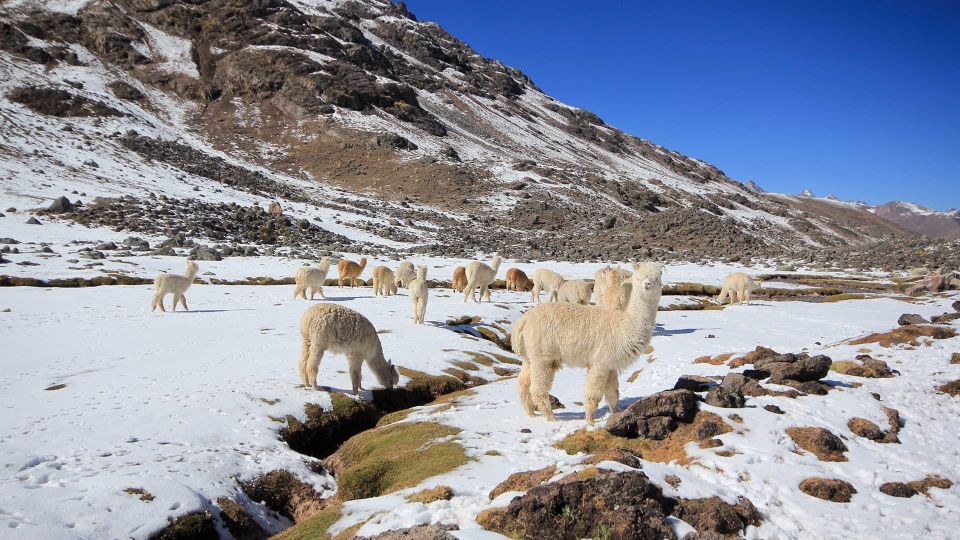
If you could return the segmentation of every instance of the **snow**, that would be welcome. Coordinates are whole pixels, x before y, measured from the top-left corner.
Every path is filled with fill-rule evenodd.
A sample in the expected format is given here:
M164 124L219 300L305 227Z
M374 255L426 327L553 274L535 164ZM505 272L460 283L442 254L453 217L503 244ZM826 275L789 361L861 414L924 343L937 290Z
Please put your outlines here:
M78 289L0 288L0 328L4 351L0 381L0 465L6 473L0 485L0 524L12 538L145 537L167 524L167 518L205 508L220 495L242 499L235 481L281 467L295 472L329 494L333 479L309 472L302 457L277 438L275 418L301 414L304 402L327 403L327 393L299 389L295 366L298 353L298 318L310 303L291 299L291 286L193 286L188 293L193 313L149 313L150 289L144 285ZM746 422L721 438L737 455L723 459L709 450L687 449L698 460L692 465L644 463L644 471L658 484L670 473L683 479L678 489L664 487L671 496L748 496L765 516L765 523L747 536L878 536L893 527L907 536L948 537L960 514L957 490L932 490L930 498L892 499L876 491L880 482L919 479L932 472L956 479L959 435L950 422L960 410L958 400L933 393L931 388L960 375L946 360L954 346L948 341L914 349L871 350L902 373L893 379L864 380L862 389L846 386L856 378L833 374L827 378L841 386L826 396L751 399L752 408L735 410ZM582 426L583 371L561 370L552 393L567 405L556 425L524 416L517 402L514 378L488 384L443 413L423 406L406 421L427 418L461 428L460 440L474 461L398 494L347 503L337 530L374 517L359 532L363 534L428 522L458 523L461 538L492 537L478 530L474 518L484 507L509 503L508 495L489 502L486 494L510 473L558 464L560 475L576 469L582 456L567 456L552 445ZM651 354L634 364L642 372L633 384L621 376L621 394L627 402L671 386L680 374L723 375L727 367L690 363L698 356L750 351L759 343L783 352L804 350L849 360L860 350L845 341L862 333L889 329L904 310L927 316L943 312L956 295L917 305L886 299L819 304L800 302L756 302L719 311L661 311ZM529 294L494 291L494 303L468 304L447 289L432 289L425 326L412 325L407 297L372 298L370 289L324 288L329 299L365 313L380 331L387 357L402 366L437 374L470 351L505 354L492 343L452 332L442 322L461 315L480 315L484 322L513 321L529 306ZM847 437L849 463L822 463L804 453L797 454L782 431L792 425L819 425ZM856 415L886 426L881 406L898 408L906 421L899 445L878 445L847 433L845 420ZM277 256L201 263L201 273L213 268L218 276L291 275L294 262ZM800 493L795 486L804 478L817 475L847 479L859 492L843 510ZM668 280L708 282L722 278L729 266L668 265ZM343 357L327 356L320 368L320 383L340 390L350 388ZM407 503L402 495L442 483L455 487L455 499L427 504ZM139 257L138 273L180 269L182 258ZM550 263L565 275L589 278L600 265ZM434 278L464 261L430 257L423 259ZM150 504L122 491L127 488L143 488L156 497ZM759 406L776 402L788 413L777 417ZM288 524L256 517L274 531ZM489 368L480 365L479 377L497 380ZM376 384L372 374L364 370L366 388ZM723 416L732 411L703 406ZM882 403L869 396L879 391ZM502 456L484 455L493 448Z

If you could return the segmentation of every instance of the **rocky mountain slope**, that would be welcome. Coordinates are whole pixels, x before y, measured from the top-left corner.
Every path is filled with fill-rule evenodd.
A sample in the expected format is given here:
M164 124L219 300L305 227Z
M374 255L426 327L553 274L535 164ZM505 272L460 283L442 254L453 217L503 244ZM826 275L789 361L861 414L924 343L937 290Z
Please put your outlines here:
M219 0L180 2L165 0L9 0L0 7L0 130L0 187L6 197L39 206L74 191L86 206L66 218L117 229L166 234L181 232L196 239L296 246L331 249L407 250L452 255L495 250L527 258L594 259L795 256L813 258L822 246L843 247L910 235L857 208L838 213L762 193L731 179L716 167L620 131L589 112L555 101L520 71L481 56L434 23L418 21L403 5L379 0ZM280 224L242 207L280 202L286 216ZM245 235L224 231L224 223L241 221ZM297 226L315 235L279 234Z
M893 222L908 230L934 238L940 238L950 240L960 239L960 210L954 209L946 212L936 211L926 207L912 203L899 201L894 201L869 209L876 215Z

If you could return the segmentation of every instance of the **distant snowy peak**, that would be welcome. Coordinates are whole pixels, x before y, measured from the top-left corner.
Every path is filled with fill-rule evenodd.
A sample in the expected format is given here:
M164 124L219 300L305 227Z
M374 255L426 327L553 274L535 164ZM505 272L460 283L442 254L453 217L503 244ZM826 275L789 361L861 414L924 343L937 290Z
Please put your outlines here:
M745 181L743 184L746 189L752 192L758 194L762 194L767 192L764 189L752 180Z
M869 209L878 216L898 224L907 229L923 235L950 240L960 239L960 211L953 209L946 211L939 211L914 203L902 201L894 201Z
M809 189L804 189L804 190L800 192L799 196L804 197L814 198L815 194Z

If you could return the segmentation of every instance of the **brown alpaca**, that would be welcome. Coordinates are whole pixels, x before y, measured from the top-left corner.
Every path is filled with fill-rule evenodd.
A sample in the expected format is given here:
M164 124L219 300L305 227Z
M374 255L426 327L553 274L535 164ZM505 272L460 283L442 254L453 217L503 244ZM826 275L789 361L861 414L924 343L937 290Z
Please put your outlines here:
M466 287L467 283L466 272L465 268L461 266L457 266L454 270L452 284L452 288L454 292L462 292Z
M349 278L350 287L355 287L357 279L367 264L367 260L365 257L360 260L359 264L355 262L345 259L341 259L338 263L339 278L338 283L339 287L343 287L343 280Z
M533 287L533 283L523 271L517 268L509 268L506 273L506 286L507 290L518 291L531 291Z

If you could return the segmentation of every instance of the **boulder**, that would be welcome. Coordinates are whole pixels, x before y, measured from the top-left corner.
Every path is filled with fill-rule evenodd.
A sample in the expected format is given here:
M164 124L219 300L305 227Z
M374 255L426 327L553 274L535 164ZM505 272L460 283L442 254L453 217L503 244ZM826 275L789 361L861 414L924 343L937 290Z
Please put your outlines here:
M889 482L882 484L879 488L879 490L886 495L894 497L908 498L917 494L916 490L908 484L903 482Z
M692 421L698 409L698 398L692 391L680 389L660 392L647 397L636 402L625 410L611 416L606 423L606 430L616 436L635 438L640 437L662 440L677 427L677 422L688 422Z
M818 381L828 374L832 361L829 357L822 355L811 357L803 355L792 362L766 362L762 368L770 373L769 382L773 384L782 384L786 381L807 382Z
M66 196L61 196L56 198L47 209L47 212L55 214L69 213L75 211L75 206Z
M560 540L573 540L598 537L645 540L675 539L676 535L666 519L670 512L667 507L660 488L651 482L644 473L637 471L619 473L599 473L591 478L546 484L533 488L523 496L515 498L507 507L488 509L478 514L477 521L483 528L516 538L542 538L549 531L550 537Z
M710 387L715 385L715 381L712 379L707 377L695 375L684 375L679 377L673 389L683 389L695 392L700 392L708 390Z
M274 216L281 216L283 213L282 206L277 202L275 201L270 203L268 207L268 213Z
M694 527L700 534L702 538L722 538L727 535L734 538L739 537L748 525L758 526L762 523L760 514L750 500L745 498L740 498L735 505L731 505L719 497L712 497L703 499L680 499L673 512L674 515Z
M815 455L819 460L837 462L848 460L843 453L848 449L841 439L827 429L818 427L792 427L785 430L797 446Z
M866 419L854 417L848 420L847 426L853 433L861 437L877 441L883 439L885 434L878 425Z
M900 326L905 326L913 324L925 324L930 322L918 314L902 314L897 321Z

